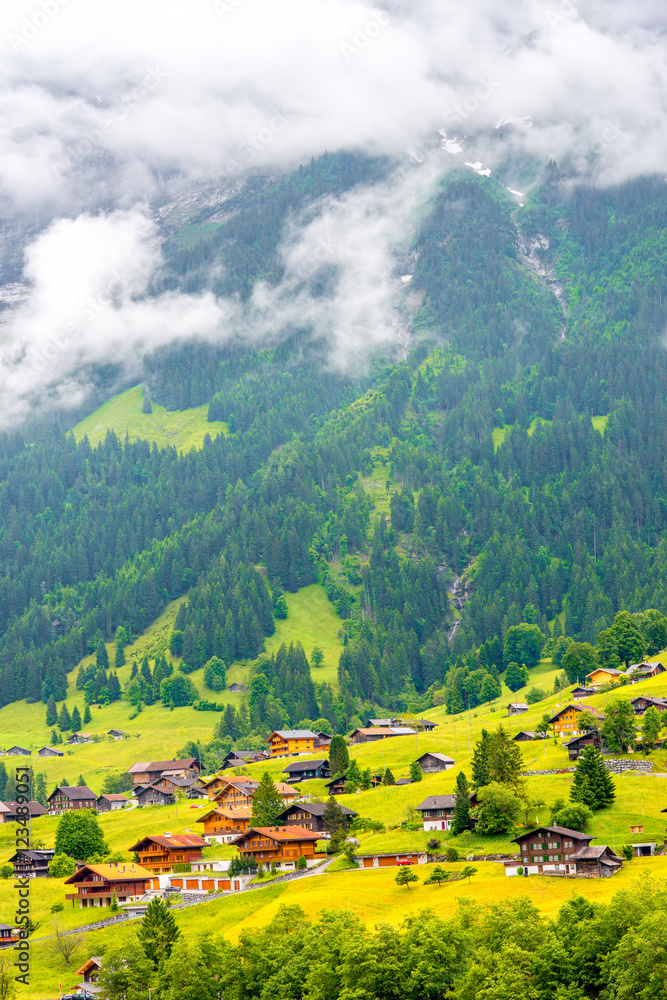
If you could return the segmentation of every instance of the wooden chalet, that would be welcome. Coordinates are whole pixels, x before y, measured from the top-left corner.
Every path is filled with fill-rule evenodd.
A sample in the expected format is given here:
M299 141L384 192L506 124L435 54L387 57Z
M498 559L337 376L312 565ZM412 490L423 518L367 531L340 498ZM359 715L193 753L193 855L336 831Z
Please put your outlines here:
M394 737L410 735L416 735L416 730L410 727L390 726L392 727L374 727L357 729L353 731L350 737L350 741L354 744L377 741L383 739Z
M589 844L578 849L574 856L574 860L576 867L576 873L577 877L594 878L606 878L611 876L621 869L623 862L607 845L594 846Z
M288 776L289 781L295 783L306 780L317 779L325 779L331 777L331 773L328 759L315 759L317 760L300 761L291 763L285 766L283 770Z
M49 814L55 816L60 816L69 811L81 809L96 809L97 795L86 786L58 786L47 798Z
M423 827L425 831L436 830L450 830L452 822L456 799L455 795L434 795L428 797L414 809L422 813Z
M2 804L6 809L1 811L3 822L17 822L24 819L25 814L22 811L28 808L31 820L47 814L49 811L36 800L32 800L26 804L19 805L13 801L8 801ZM19 808L22 810L20 817L18 812Z
M524 742L533 741L536 737L535 731L520 731L512 737L512 740L516 742Z
M204 787L204 783L197 777L192 776L182 777L174 776L166 774L152 784L156 787L172 793L177 798L184 797L190 799L207 799L208 795Z
M511 716L525 713L529 710L529 706L523 702L512 702L507 705L508 716Z
M423 754L416 761L419 765L423 773L435 773L447 770L453 768L456 762L455 760L448 756L439 752L428 752Z
M126 772L132 775L134 785L151 785L165 775L180 777L193 776L198 777L200 770L199 764L196 758L191 758L143 762L134 763Z
M422 864L427 863L427 854L425 851L413 850L411 851L382 853L363 855L357 855L356 860L361 868L379 868L384 867L407 866Z
M258 781L242 776L237 778L226 778L224 784L215 795L214 800L220 806L235 809L252 807L252 799L259 785ZM276 782L276 788L283 799L286 803L296 800L300 795L299 791L288 784L281 782Z
M629 667L626 673L631 678L633 682L657 676L665 671L665 667L660 661L653 663L648 663L644 662L639 664L634 664Z
M4 752L3 756L31 756L31 750L21 747L17 746L13 746Z
M112 729L107 732L108 736L113 739L120 739L126 736L125 731L120 730L116 729Z
M298 802L290 805L276 817L277 822L287 827L298 826L311 831L320 832L325 831L323 819L326 806L324 803L312 803ZM341 805L341 808L347 826L351 825L352 820L357 817L358 813Z
M564 741L562 746L567 749L570 760L576 761L586 747L592 746L600 750L601 746L601 740L598 732L593 731L586 732L569 740Z
M243 856L253 856L260 869L270 869L272 865L286 870L295 869L300 857L305 857L307 862L318 863L325 859L326 855L315 853L316 842L321 839L319 834L300 826L273 826L264 828L252 827L233 842Z
M71 899L74 906L78 901L80 908L95 907L107 907L111 905L111 899L114 892L119 903L137 902L149 890L159 890L159 878L136 863L122 862L106 864L86 864L79 868L75 873L65 880L65 884L75 886L77 891L66 895L66 899Z
M580 685L576 685L571 693L572 700L581 700L584 698L597 694L597 689L593 687L588 687Z
M0 949L9 947L14 945L21 940L19 928L14 927L11 925L0 923Z
M641 695L629 701L635 715L644 715L647 709L652 706L656 708L660 712L667 710L667 699L664 699L647 695Z
M202 849L208 845L207 841L195 834L176 834L166 833L162 835L149 835L142 838L128 849L138 855L140 865L155 874L163 874L173 872L175 864L185 864L202 859Z
M58 748L52 747L44 746L37 751L38 756L43 757L64 757L64 752L57 749Z
M583 735L585 731L579 728L577 721L578 714L582 712L587 711L600 720L605 717L598 710L588 705L581 703L574 704L570 703L559 710L549 719L549 723L553 728L554 734L562 738Z
M217 807L210 810L195 821L204 825L203 835L207 842L225 843L232 840L249 829L251 816L251 808L234 809L222 807Z
M345 787L347 779L345 775L341 775L328 781L325 786L327 790L327 795L334 796L346 794Z
M579 877L608 877L622 868L622 862L607 845L591 846L593 837L571 829L554 826L544 826L515 838L513 842L519 846L520 858L505 862L506 875L517 875L519 867L529 874L546 874L575 875Z
M246 690L244 685L237 682L235 682L229 685L228 690L231 693L242 693Z
M626 676L625 672L614 668L602 667L596 667L593 671L586 675L585 680L589 687L597 688L612 683L618 683L622 677Z
M125 795L117 793L103 793L96 799L98 812L109 812L125 808L128 804L128 800Z
M223 761L222 766L223 770L234 768L242 767L246 765L268 759L270 755L264 751L238 750L232 750L226 756Z
M49 863L53 858L55 853L54 849L26 850L20 849L13 856L9 858L9 862L14 866L14 873L15 877L45 878L49 876Z
M286 730L282 731L275 731L268 737L267 742L270 748L270 757L274 757L304 753L312 753L315 749L319 735L309 730Z
M66 743L70 745L80 744L94 742L93 736L91 734L80 732L71 734Z
M102 965L103 957L91 957L74 973L83 977L81 983L76 987L77 993L83 996L87 993L96 995L101 987L97 986Z
M150 784L151 785L136 785L133 791L133 795L137 800L137 804L139 808L151 806L157 806L172 805L176 802L176 798L173 792L167 790Z

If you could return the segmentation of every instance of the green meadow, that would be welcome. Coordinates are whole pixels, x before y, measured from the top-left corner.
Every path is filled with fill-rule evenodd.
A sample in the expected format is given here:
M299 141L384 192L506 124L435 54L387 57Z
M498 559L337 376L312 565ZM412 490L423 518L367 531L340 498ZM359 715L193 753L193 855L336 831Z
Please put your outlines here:
M146 440L160 448L173 447L182 452L202 448L207 434L212 438L228 433L224 422L207 422L208 404L187 410L171 411L153 403L151 415L142 413L143 399L142 387L137 385L113 397L72 429L78 443L87 436L92 447L102 442L110 429L122 440L127 433L131 441Z

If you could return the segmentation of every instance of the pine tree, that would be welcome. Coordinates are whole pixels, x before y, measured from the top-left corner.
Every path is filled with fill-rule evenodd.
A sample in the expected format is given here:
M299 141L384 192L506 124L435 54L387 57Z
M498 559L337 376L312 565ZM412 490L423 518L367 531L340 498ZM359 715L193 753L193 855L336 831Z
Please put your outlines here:
M17 797L16 781L14 775L10 772L7 778L4 794L4 802L15 802Z
M394 778L393 774L389 768L387 768L384 773L383 780L383 785L387 786L396 784L395 778Z
M606 768L600 751L592 746L587 746L578 759L570 793L570 801L582 803L594 811L610 805L615 800L615 789L613 780L610 773Z
M419 782L423 779L423 774L422 769L418 761L416 761L411 764L410 769L410 777L412 782Z
M75 705L71 717L71 723L70 727L72 732L76 733L80 731L82 726L81 720L81 716L79 711L78 706Z
M36 800L45 807L47 806L47 781L45 772L41 772L36 776L34 796Z
M337 735L332 738L329 748L329 759L331 774L334 776L345 774L350 762L349 752L344 737L340 735Z
M50 746L54 746L58 744L58 734L54 728L51 732Z
M8 778L7 771L4 762L0 762L0 800L4 800L5 796L5 791Z
M83 721L83 725L89 724L92 720L90 705L86 704L84 712Z
M81 787L85 786L85 782L82 774L80 774L77 781L77 786Z
M456 782L455 801L451 830L453 835L457 835L467 830L472 829L472 822L470 810L469 791L469 786L465 774L461 771L457 776Z
M487 730L482 729L480 739L475 745L472 760L472 785L476 790L488 784L490 780L489 771L489 756L491 737Z
M46 724L49 728L56 724L58 716L57 708L55 700L52 694L48 699L46 711Z
M252 805L251 824L255 826L266 827L274 825L278 815L285 808L285 804L268 772L265 772L262 776L260 783L253 796Z
M126 631L122 626L118 626L115 636L115 657L114 664L116 669L124 665L126 661L124 649L128 642Z
M138 936L147 958L151 960L157 969L160 961L169 957L175 943L180 936L180 932L173 916L165 902L156 897L149 903L138 930Z
M71 718L65 701L63 703L58 718L58 726L62 733L63 732L68 731L71 726Z
M96 649L96 664L98 671L103 670L105 671L109 669L109 659L105 644L103 639L100 639Z

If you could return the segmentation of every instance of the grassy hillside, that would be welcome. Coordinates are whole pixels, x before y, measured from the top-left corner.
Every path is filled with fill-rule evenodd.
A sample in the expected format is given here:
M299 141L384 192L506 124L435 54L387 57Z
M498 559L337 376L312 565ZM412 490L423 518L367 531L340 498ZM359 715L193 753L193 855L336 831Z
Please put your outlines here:
M206 433L212 438L228 432L224 422L207 422L208 405L204 405L193 409L178 411L169 411L153 402L151 415L142 413L143 398L142 387L138 385L106 401L101 407L78 424L72 430L78 442L87 436L93 447L104 440L108 430L113 430L119 438L123 439L127 433L131 441L143 439L161 448L171 446L185 453L192 448L201 449Z

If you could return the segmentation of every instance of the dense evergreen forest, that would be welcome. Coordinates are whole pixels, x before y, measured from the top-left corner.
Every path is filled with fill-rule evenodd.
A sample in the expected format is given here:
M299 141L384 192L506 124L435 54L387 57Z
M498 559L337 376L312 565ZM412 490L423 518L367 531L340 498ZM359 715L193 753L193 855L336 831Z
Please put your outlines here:
M340 616L345 645L339 668L340 693L312 683L303 650L257 660L243 728L260 733L277 720L292 724L324 717L339 731L371 704L394 710L427 706L438 690L453 712L485 699L505 667L503 645L512 626L534 623L545 636L595 643L621 611L667 610L667 401L667 360L662 338L667 320L667 190L663 181L649 178L604 191L566 186L551 163L540 190L522 211L494 181L459 173L446 180L414 238L414 286L423 295L410 352L404 361L374 358L367 372L352 380L327 371L307 330L293 331L276 348L254 351L240 344L217 347L196 343L156 351L143 362L152 398L171 410L209 403L209 419L227 421L230 432L185 455L109 436L95 449L55 426L0 436L0 702L63 700L68 672L123 627L128 637L141 633L173 598L189 593L176 622L185 675L215 659L226 667L237 657L257 658L273 628L281 594L320 581ZM222 292L246 295L255 279L280 280L279 243L293 212L316 213L319 199L386 176L388 162L329 155L283 178L260 178L239 195L229 220L191 249L169 244L163 283L201 289L213 261ZM128 697L193 698L185 682L176 686L157 662ZM567 322L551 287L521 262L517 233L534 244L542 266L563 289ZM386 467L391 518L380 517L362 481L380 466ZM465 590L461 622L454 628L449 593L456 577Z

